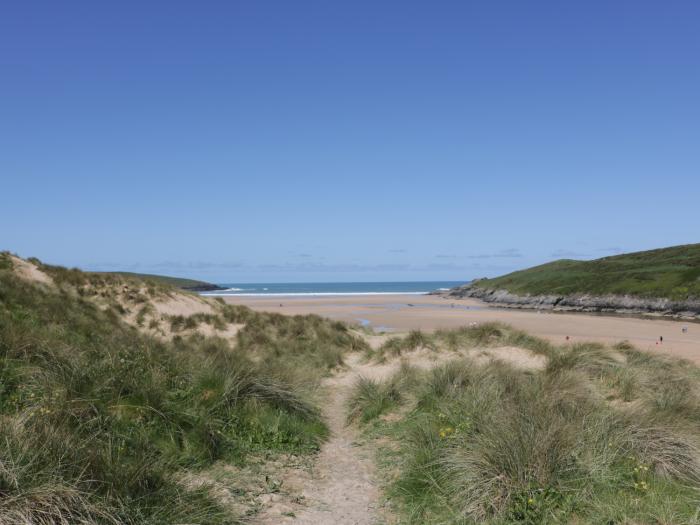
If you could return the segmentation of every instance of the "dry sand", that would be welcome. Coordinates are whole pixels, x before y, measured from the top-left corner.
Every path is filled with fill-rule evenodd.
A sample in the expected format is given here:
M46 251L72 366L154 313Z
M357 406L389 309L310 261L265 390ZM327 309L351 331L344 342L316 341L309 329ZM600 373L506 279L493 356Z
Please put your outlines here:
M35 265L16 256L10 256L15 274L21 278L33 282L49 285L53 285L53 280Z
M564 344L568 335L570 342L584 341L596 341L609 344L627 340L640 349L685 358L700 364L700 324L673 320L574 313L539 312L531 310L496 309L474 299L453 300L438 296L420 295L366 295L368 296L272 297L226 296L225 301L234 304L243 304L260 311L272 311L290 315L313 313L347 322L367 324L377 330L404 332L414 329L430 331L440 328L453 328L470 324L494 321L503 322L558 344ZM688 326L688 333L682 333L682 326ZM663 344L658 344L659 336L663 336Z

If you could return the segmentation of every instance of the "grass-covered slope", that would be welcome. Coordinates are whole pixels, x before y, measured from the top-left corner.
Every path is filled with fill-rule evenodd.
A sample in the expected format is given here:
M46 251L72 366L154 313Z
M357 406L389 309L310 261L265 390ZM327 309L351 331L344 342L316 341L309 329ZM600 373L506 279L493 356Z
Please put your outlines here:
M607 294L667 298L677 300L700 297L700 243L608 257L590 261L560 260L527 269L496 278L479 280L473 285L481 288L502 289L518 295L568 295L582 293L601 295Z
M148 281L153 281L162 284L185 290L196 291L203 291L220 289L220 287L208 282L191 279L151 274L147 274L128 272L103 272L106 273L114 274L126 277L140 279Z
M61 283L67 283L76 286L88 284L125 283L132 282L159 287L172 288L191 291L201 291L218 290L222 287L207 282L191 279L151 274L128 272L87 272L74 268L70 269L64 267L45 264L38 259L33 257L26 260L46 273L50 273L55 280ZM5 257L11 256L6 251Z
M0 522L4 525L122 523L130 524L237 523L239 517L204 486L186 484L187 474L200 472L218 461L244 466L251 455L287 453L302 455L314 452L328 432L314 403L314 389L323 374L341 363L343 352L364 346L343 325L312 317L287 317L258 314L244 308L216 304L221 322L245 323L234 342L195 334L170 340L156 339L123 322L120 311L99 305L78 291L93 277L81 277L79 272L50 268L52 284L37 284L16 275L10 255L0 253Z
M500 324L485 324L474 327L428 334L415 333L389 343L373 356L383 362L389 355L400 355L407 361L383 382L359 379L348 403L349 418L363 425L367 437L378 441L389 500L395 504L402 524L533 524L700 524L700 369L687 362L670 360L637 351L624 342L612 348L589 342L557 347ZM482 350L517 347L546 360L538 366L480 359ZM410 366L412 353L427 352L443 362L429 369Z

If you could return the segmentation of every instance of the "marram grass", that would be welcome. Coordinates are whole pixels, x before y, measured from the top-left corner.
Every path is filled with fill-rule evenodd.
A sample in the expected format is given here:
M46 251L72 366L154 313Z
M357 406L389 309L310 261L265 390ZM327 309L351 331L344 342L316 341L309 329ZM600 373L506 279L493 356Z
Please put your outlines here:
M199 316L182 324L245 322L235 346L222 339L185 334L166 342L144 335L121 320L122 313L113 308L100 309L89 299L91 279L112 279L117 277L84 275L77 271L51 268L56 287L35 286L14 276L9 257L0 257L0 522L4 525L116 523L122 524L237 523L240 519L203 488L189 488L181 482L183 472L205 469L218 460L243 465L251 455L289 453L301 455L315 452L328 433L314 401L314 385L333 367L342 363L343 353L363 346L343 325L312 317L285 318L256 313L244 308L220 305L217 319Z
M580 344L559 348L502 325L488 324L430 335L430 345L442 353L482 346L518 345L548 357L547 367L537 371L518 369L504 363L479 364L459 355L429 371L413 371L411 381L398 381L397 375L384 382L359 381L351 397L350 416L362 423L367 435L394 444L381 449L378 462L386 466L386 491L399 516L399 523L424 524L588 523L601 524L699 524L700 520L700 369L687 362L661 358L637 351L625 342L612 349L598 344ZM412 348L412 342L395 339L389 348ZM394 418L379 417L394 412ZM386 350L376 353L381 360Z

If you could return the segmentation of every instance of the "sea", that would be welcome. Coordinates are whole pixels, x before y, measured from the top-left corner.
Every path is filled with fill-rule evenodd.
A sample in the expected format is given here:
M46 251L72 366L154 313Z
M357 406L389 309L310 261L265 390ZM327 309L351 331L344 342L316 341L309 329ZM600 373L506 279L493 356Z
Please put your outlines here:
M404 294L409 295L423 295L437 290L444 291L463 284L467 281L410 281L408 282L339 282L307 283L230 283L218 284L225 289L209 292L202 292L202 295L213 296L349 296Z

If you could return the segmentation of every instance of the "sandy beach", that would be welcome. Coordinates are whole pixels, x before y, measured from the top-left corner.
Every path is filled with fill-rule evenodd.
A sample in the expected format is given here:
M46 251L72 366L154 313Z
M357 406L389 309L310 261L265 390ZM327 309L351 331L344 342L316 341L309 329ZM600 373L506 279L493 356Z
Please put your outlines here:
M681 357L700 363L700 324L670 320L574 313L558 313L517 310L497 309L475 300L468 299L454 300L432 295L398 295L386 295L293 297L227 296L224 301L233 304L242 304L259 311L277 312L289 315L313 313L327 317L368 326L378 331L405 332L414 329L429 331L441 328L453 328L474 323L496 321L503 322L558 344L566 343L567 335L570 342L583 341L596 341L609 344L627 340L640 349ZM681 332L684 326L688 327L687 333ZM663 344L658 344L659 337L663 337Z

